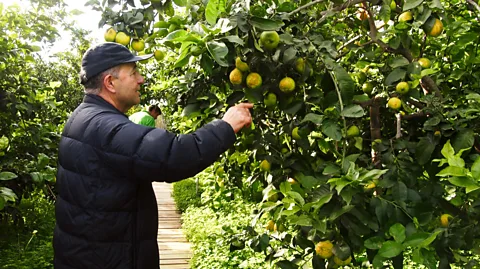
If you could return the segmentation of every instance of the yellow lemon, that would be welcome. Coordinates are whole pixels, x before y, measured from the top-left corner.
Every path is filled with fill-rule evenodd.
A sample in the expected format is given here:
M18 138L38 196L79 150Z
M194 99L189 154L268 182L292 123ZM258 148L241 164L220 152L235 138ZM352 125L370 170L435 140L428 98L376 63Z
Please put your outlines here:
M246 82L248 88L254 89L259 88L262 84L262 77L257 73L251 73L247 75Z
M332 253L333 245L331 242L332 241L326 240L328 241L322 241L316 244L315 249L317 255L324 259L328 259L333 256L333 251Z
M393 97L389 99L388 103L388 107L392 109L397 110L400 108L402 103L400 99L396 97Z
M240 85L242 83L243 77L242 73L239 69L235 68L230 74L229 76L230 82L234 85Z
M280 90L285 93L289 93L293 91L295 88L295 82L292 78L288 77L285 77L280 81L279 86Z
M117 34L115 30L112 27L110 28L105 32L104 37L105 41L110 42L114 42L115 40L115 38Z
M125 46L127 46L130 42L130 36L123 32L118 32L115 38L115 42L116 42Z

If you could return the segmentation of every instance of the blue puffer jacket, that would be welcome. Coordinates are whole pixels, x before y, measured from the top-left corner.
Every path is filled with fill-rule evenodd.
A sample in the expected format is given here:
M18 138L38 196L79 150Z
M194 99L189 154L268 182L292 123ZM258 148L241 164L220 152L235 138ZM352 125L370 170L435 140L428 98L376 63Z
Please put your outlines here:
M231 126L220 119L206 125L191 135L176 135L161 129L156 129L135 124L129 121L127 117L99 96L86 95L83 102L72 114L65 126L59 148L59 161L57 179L56 225L54 235L55 269L159 269L159 258L157 242L158 218L157 204L151 182L156 181L173 182L193 176L210 165L235 142L235 135Z

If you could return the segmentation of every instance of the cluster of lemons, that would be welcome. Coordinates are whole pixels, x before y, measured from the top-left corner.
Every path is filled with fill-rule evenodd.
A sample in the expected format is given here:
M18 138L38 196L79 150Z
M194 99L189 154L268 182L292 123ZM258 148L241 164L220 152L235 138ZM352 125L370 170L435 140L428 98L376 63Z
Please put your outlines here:
M105 41L110 42L115 42L121 44L125 46L130 46L135 51L139 53L139 55L144 54L145 47L145 43L143 40L136 38L133 39L128 35L124 32L118 32L112 27L111 27L104 33L104 37ZM155 59L159 60L163 60L165 56L164 52L160 50L156 50L155 49L154 54Z

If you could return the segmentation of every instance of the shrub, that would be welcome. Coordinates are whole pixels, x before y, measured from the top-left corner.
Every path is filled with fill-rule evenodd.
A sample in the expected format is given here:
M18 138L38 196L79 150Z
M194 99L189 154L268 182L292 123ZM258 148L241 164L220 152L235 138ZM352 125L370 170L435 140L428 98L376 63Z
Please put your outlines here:
M176 204L177 209L184 213L189 206L196 206L200 205L200 192L201 194L200 188L197 195L197 189L196 182L192 179L187 179L180 181L173 184L173 197Z

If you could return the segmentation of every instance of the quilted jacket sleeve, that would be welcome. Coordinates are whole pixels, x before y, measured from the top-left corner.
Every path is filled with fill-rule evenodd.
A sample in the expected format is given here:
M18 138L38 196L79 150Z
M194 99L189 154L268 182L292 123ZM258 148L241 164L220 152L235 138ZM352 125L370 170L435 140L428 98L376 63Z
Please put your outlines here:
M195 175L216 161L222 153L232 146L236 138L233 129L229 124L222 120L217 120L208 124L191 134L181 135L177 135L169 132L163 129L158 129L142 128L148 130L137 142L136 150L133 156L133 168L135 177L153 181L158 181L175 182Z

